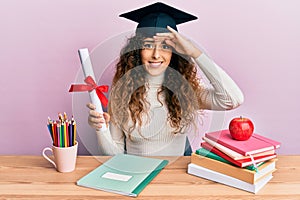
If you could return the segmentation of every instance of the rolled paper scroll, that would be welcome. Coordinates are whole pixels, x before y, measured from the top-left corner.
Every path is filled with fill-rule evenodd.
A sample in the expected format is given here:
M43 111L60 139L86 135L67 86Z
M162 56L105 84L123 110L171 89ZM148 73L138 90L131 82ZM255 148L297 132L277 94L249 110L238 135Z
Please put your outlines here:
M88 49L86 48L81 48L83 49L79 49L78 51L80 58L82 66L82 68L85 78L90 77L88 76L92 77L93 80L96 80L95 77L92 65L90 58ZM89 94L91 102L96 106L96 111L100 113L101 114L103 114L103 111L101 102L97 94L95 89L94 89L90 91L89 90ZM101 131L105 131L107 128L105 123L103 123L102 126Z

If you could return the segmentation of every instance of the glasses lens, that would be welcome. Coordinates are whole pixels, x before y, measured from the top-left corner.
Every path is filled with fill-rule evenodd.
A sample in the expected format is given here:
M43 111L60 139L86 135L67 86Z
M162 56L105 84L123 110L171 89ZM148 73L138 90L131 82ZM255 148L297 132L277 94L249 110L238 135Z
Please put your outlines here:
M167 51L171 51L172 49L172 47L171 46L164 43L155 44L154 42L144 42L142 46L143 49L146 50L152 50L156 48L160 50Z

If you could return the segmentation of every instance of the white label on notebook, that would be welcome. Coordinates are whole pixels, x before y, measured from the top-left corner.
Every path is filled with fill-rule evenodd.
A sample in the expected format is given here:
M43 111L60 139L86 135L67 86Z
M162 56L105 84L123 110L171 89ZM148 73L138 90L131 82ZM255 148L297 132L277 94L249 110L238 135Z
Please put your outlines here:
M131 177L132 179L132 176L120 174L118 174L110 172L106 172L103 176L102 174L102 178L105 178L114 180L123 181L128 181Z

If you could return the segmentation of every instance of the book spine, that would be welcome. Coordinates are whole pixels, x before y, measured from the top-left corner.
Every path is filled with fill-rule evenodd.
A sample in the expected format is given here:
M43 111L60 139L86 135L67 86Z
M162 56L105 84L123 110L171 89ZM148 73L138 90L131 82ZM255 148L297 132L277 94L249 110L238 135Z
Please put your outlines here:
M136 194L136 196L153 180L158 174L168 163L168 161L167 160L163 160L156 168L156 169L152 170L154 171L150 173L147 177L147 178L144 179L143 182L142 182L134 189L135 190L131 192L134 194Z

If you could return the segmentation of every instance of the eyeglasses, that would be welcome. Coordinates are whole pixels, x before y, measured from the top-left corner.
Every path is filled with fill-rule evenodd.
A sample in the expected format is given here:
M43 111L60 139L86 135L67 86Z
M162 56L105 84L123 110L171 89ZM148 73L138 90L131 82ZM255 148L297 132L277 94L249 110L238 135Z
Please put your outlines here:
M144 41L142 45L142 49L145 50L151 50L158 49L166 52L170 52L172 51L172 47L171 46L164 43L162 43L156 44L155 42L151 41Z

